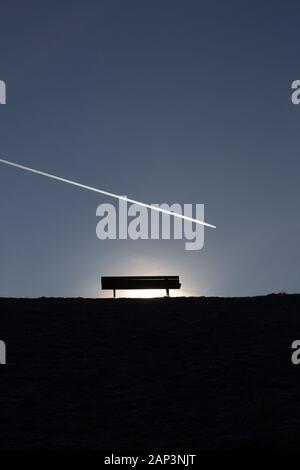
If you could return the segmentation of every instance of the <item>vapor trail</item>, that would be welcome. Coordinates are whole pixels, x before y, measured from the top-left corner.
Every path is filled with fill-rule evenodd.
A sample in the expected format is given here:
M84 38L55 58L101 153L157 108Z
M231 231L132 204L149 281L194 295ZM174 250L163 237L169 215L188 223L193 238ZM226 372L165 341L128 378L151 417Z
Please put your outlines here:
M216 228L216 226L207 223L175 212L170 211L141 202L132 199L99 189L89 186L70 180L60 177L44 172L15 163L6 160L0 159L0 163L33 173L43 176L75 186L84 189L120 200L121 200L144 207L148 208L148 209L163 213L201 225L212 228Z

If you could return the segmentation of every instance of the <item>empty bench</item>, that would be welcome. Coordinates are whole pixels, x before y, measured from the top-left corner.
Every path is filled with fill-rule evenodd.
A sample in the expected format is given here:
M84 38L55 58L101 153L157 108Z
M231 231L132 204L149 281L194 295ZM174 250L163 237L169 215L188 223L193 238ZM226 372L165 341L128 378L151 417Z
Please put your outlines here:
M101 277L101 284L102 290L113 290L114 296L116 298L116 291L119 290L159 289L166 289L166 295L169 296L169 289L180 289L181 285L179 281L179 276L124 276L122 277Z

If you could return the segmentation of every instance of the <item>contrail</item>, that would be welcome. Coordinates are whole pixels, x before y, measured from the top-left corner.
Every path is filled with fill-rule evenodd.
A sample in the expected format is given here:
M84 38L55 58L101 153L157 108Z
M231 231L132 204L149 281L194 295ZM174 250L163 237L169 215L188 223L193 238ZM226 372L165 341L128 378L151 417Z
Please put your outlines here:
M89 186L85 185L81 183L70 180L60 177L44 172L15 163L6 160L0 159L0 163L33 173L66 183L74 186L94 192L111 197L116 199L125 201L159 212L163 213L201 225L212 228L216 228L216 226L207 223L175 212L170 211L157 207L122 196L109 192Z

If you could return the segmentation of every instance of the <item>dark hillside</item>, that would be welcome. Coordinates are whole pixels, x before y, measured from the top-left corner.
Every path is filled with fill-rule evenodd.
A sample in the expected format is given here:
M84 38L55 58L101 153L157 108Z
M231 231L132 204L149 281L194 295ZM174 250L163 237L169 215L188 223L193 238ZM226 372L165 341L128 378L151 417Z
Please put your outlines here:
M300 447L300 368L291 364L291 343L300 337L300 295L272 295L264 297L235 299L208 298L139 300L40 299L34 300L0 299L0 338L7 344L7 366L0 366L0 448L108 448L117 449L174 448L183 449Z

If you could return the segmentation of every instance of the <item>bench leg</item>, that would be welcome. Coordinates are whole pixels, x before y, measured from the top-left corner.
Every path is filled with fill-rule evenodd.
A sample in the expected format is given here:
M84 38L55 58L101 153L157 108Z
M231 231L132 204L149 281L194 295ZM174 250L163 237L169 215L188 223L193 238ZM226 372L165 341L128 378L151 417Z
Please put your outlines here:
M116 290L115 289L113 290L114 298L116 298Z
M169 297L169 288L167 288L166 291L167 297Z

